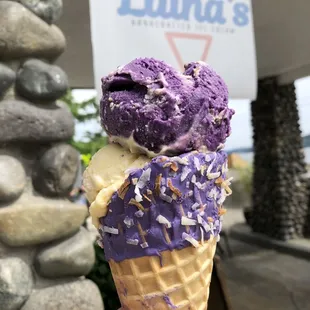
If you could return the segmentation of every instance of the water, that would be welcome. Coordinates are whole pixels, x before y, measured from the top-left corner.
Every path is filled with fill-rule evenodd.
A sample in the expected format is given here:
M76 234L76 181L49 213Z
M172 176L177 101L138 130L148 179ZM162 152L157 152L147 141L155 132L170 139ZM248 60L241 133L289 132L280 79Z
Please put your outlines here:
M253 157L254 153L252 152L248 152L250 153L239 153L241 157L247 161L251 162L253 161ZM310 164L310 147L304 149L305 155L305 160L307 164Z

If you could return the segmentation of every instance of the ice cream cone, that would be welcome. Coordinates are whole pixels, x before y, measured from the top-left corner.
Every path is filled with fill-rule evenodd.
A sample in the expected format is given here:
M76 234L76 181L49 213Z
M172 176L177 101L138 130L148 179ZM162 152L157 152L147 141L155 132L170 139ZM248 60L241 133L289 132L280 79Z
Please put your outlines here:
M115 283L122 306L122 309L149 310L183 309L198 310L207 310L210 283L213 265L213 259L216 248L216 238L213 238L201 244L197 248L190 246L180 250L168 250L161 252L161 258L154 256L149 256L131 259L127 259L120 262L109 261Z

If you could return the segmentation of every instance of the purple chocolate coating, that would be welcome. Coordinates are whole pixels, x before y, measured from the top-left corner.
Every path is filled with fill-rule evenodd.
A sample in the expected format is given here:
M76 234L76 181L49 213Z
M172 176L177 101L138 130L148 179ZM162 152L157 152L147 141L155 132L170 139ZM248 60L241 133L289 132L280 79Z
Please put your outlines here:
M120 68L115 72L102 79L101 119L102 125L109 135L128 138L132 135L137 144L157 154L161 153L164 147L169 147L163 152L168 155L177 155L206 146L208 150L215 151L224 142L230 133L230 121L234 111L228 108L228 92L227 87L222 79L212 68L201 62L193 62L185 66L185 72L182 74L164 62L149 58L139 58Z
M131 172L128 178L131 183L123 200L116 192L112 197L107 215L99 220L101 225L99 231L103 240L105 255L108 260L120 261L127 259L153 255L160 256L160 251L180 249L193 245L183 238L185 232L199 242L202 238L201 227L204 231L204 240L209 240L211 232L214 236L219 234L221 227L221 218L219 212L219 206L223 201L223 189L218 182L221 178L225 179L225 175L227 164L227 156L224 151L209 154L194 152L184 154L179 157L168 157L158 156L143 168ZM196 221L199 215L213 228L207 232L199 222L191 226L186 227L180 222L183 215ZM165 228L171 241L169 244L164 233L164 224L159 223L157 219L158 215L165 217L171 224L171 228ZM137 192L143 197L142 205L145 211L139 211L138 207L129 203L131 199L135 199ZM147 170L151 172L149 180L139 183L139 192L136 188L135 181L141 177L142 173L146 174ZM161 190L165 189L165 196L159 195L155 187L156 180L161 173ZM177 161L187 158L188 164L177 163L178 169L175 173L169 163ZM172 194L176 189L172 190L168 183L169 178L172 185L179 190L180 194ZM103 232L107 227L116 229L115 233ZM138 229L139 223L145 234L145 241ZM217 176L210 176L209 172L219 172ZM146 240L148 246L143 249L143 244ZM172 201L166 202L168 195ZM152 201L147 200L145 196L149 197ZM133 241L137 244L127 244ZM152 190L153 197L149 195ZM163 158L168 159L163 162Z

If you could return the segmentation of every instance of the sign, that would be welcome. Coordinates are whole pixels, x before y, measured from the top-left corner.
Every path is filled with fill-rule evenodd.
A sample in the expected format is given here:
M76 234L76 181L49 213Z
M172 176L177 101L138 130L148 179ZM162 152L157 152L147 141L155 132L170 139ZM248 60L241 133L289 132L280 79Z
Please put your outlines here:
M138 57L152 57L163 60L182 71L184 63L200 60L207 62L223 77L229 89L231 99L255 99L257 80L254 36L251 0L90 0L91 26L95 79L97 91L101 94L101 77L108 74L119 66L125 64Z

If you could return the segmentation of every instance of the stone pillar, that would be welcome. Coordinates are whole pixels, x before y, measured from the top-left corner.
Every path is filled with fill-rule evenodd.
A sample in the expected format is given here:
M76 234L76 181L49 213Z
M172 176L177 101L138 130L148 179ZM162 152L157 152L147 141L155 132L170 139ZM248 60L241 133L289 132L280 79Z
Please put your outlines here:
M253 188L253 212L251 222L252 230L278 239L286 240L303 235L303 230L306 218L307 208L306 185L303 176L306 171L299 121L294 84L284 85L278 85L276 78L267 78L259 81L257 101L252 102L252 121L254 132L254 165Z
M47 310L62 309L102 310L103 306L99 291L95 284L83 277L92 269L95 258L91 235L82 225L88 213L86 206L70 203L67 198L77 175L79 156L78 152L66 143L74 134L74 120L68 108L64 103L57 101L66 92L68 85L66 73L60 68L51 64L65 50L65 39L61 31L53 24L62 13L62 0L49 0L35 1L31 0L5 1L0 0L0 309L7 310Z

